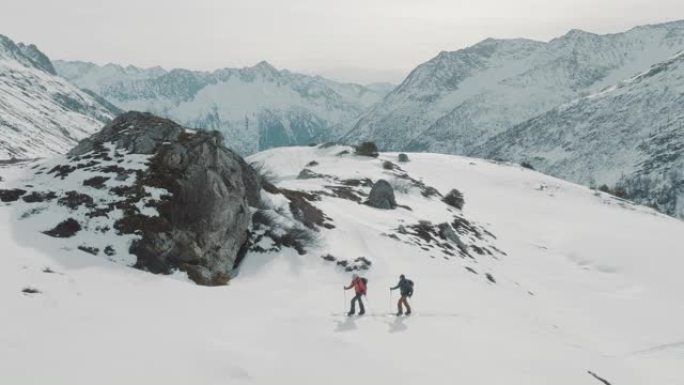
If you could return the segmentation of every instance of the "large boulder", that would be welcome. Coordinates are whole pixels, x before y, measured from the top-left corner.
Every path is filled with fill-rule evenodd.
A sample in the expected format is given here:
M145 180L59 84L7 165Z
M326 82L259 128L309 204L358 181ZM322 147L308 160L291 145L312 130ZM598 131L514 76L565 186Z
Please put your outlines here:
M95 155L110 143L130 153L151 155L148 171L138 174L135 191L142 191L147 186L165 189L170 193L154 205L160 216L144 216L132 207L123 211L127 214L114 225L121 232L142 235L131 245L130 252L138 257L136 267L156 273L169 273L176 269L184 270L192 280L202 285L217 285L226 283L242 253L246 252L250 219L249 204L257 202L261 188L254 170L239 156L224 146L223 137L217 132L189 130L171 121L145 113L129 112L118 117L97 134L83 141L71 151L70 156L85 156L91 152Z
M397 207L394 192L392 186L385 180L381 179L375 182L371 190L368 200L366 202L367 205L377 208L382 209L393 209Z

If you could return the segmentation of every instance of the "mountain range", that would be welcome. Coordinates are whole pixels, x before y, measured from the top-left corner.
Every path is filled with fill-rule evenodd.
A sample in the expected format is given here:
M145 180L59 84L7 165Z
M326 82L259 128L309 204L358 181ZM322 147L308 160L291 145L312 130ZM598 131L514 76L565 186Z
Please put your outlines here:
M380 103L370 109L345 137L345 141L374 140L383 149L450 153L529 163L538 170L573 181L618 189L631 199L656 207L669 214L683 217L684 186L681 168L683 131L680 110L683 88L680 52L684 49L684 20L662 24L641 26L622 33L601 35L575 30L548 42L541 42L521 39L507 40L488 39L471 47L452 52L443 52L433 59L419 66Z
M121 109L147 111L176 120L188 126L218 130L223 133L229 146L242 153L250 154L271 147L311 143L332 140L346 133L362 113L382 98L393 87L387 84L363 85L336 82L316 76L310 76L277 69L264 60L252 67L236 69L226 68L211 72L193 71L182 69L165 70L159 67L144 69L133 66L125 67L113 64L101 66L86 62L56 61L55 66L58 73L79 87L93 91Z
M0 35L0 159L41 157L53 154L64 153L80 140L96 131L119 111L113 106L97 96L80 89L56 74L55 70L49 58L34 45L17 44L7 37Z
M661 24L641 26L622 33L602 35L575 30L548 42L519 39L488 39L470 47L451 52L443 52L415 69L393 90L386 84L363 86L278 70L265 61L248 68L227 68L209 72L180 69L147 68L71 61L51 61L34 46L17 45L3 38L2 62L3 118L2 157L32 157L61 152L112 116L118 109L150 111L188 126L220 130L230 147L245 155L273 147L339 140L348 143L373 140L383 149L458 154L525 163L548 174L615 192L674 216L683 217L684 184L681 170L683 133L682 116L678 111L684 86L681 80L681 54L684 47L684 20Z

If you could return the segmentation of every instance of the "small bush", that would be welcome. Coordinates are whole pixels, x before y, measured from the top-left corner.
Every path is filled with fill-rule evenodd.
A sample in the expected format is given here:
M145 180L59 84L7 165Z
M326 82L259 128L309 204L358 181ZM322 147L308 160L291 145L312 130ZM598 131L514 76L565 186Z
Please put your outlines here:
M393 163L390 161L384 161L382 164L383 169L388 170L393 170L395 167L394 163Z
M453 189L441 200L445 203L460 210L463 208L464 204L464 198L462 193L456 189Z
M74 236L77 232L81 230L81 226L76 220L72 218L68 218L68 219L60 223L52 229L44 232L43 233L50 236L58 238L68 238Z
M534 170L536 169L532 166L532 164L527 161L523 161L521 164L522 167L527 169Z
M22 289L22 293L27 294L36 294L41 293L41 291L35 288L30 287L26 287Z
M398 156L398 161L402 163L404 163L409 162L409 158L407 154L403 153L400 153Z
M378 149L375 143L373 142L364 142L362 143L356 147L355 152L356 155L362 156L377 157L379 154Z

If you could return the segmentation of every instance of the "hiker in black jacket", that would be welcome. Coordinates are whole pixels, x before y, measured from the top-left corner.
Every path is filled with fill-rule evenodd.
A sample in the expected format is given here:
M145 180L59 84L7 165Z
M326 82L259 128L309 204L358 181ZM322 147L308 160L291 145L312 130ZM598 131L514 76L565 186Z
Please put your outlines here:
M406 277L402 274L398 283L396 286L390 288L390 290L394 290L399 289L401 296L398 302L398 311L397 316L404 314L403 309L403 305L407 309L405 313L407 316L411 314L411 309L408 303L408 298L412 296L413 292L413 283L411 280L404 278Z

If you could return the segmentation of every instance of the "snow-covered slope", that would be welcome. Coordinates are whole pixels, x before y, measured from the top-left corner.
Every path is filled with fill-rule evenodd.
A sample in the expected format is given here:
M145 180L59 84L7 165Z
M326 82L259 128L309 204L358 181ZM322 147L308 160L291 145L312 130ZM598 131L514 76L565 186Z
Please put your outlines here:
M0 241L4 251L0 263L0 325L0 383L100 384L145 383L186 384L347 384L360 382L378 384L495 384L556 385L601 384L590 372L617 385L679 385L684 376L681 326L684 322L683 244L678 240L684 230L683 223L650 210L523 168L447 155L409 154L410 162L386 169L381 162L395 159L396 154L382 153L379 159L353 156L345 146L272 149L249 158L275 174L279 191L297 191L325 214L326 226L317 228L317 241L302 254L272 245L263 237L243 262L239 276L226 287L197 287L178 276L156 276L77 250L78 238L54 239L38 233L53 226L31 210L52 204L17 202L0 208ZM347 319L342 285L348 284L349 273L325 256L367 268L369 315ZM416 282L412 317L395 319L388 289L402 272ZM379 210L357 202L370 192L367 179L374 182L383 177L396 186L397 209ZM43 162L0 167L0 189L33 185L44 176L33 176ZM443 194L455 187L464 193L465 205L462 211L445 205L429 186ZM264 209L289 216L287 205L279 192L263 193ZM466 246L465 250L434 233L434 226L447 222ZM40 293L20 293L25 288L36 288ZM371 263L354 264L360 256Z
M684 20L670 23L638 27L623 33L603 35L574 30L547 43L520 39L512 40L489 39L470 47L452 52L443 52L433 59L419 66L394 90L380 103L366 113L347 136L350 140L367 139L376 141L382 149L404 149L447 153L466 154L493 136L563 103L615 84L648 69L650 65L669 59L684 48Z
M528 162L537 169L562 178L586 184L618 186L632 199L653 206L667 213L684 219L684 114L681 109L684 104L684 52L670 59L655 65L645 72L602 91L561 106L521 124L489 140L473 153L486 157Z
M176 120L187 126L219 130L223 133L229 146L245 153L252 153L259 150L282 145L303 144L335 138L348 131L361 114L387 94L391 88L387 85L363 86L355 84L339 83L319 77L302 75L285 70L279 71L264 61L252 67L239 69L220 69L210 73L178 69L167 71L160 68L141 69L133 66L123 67L116 65L97 66L91 63L56 61L55 66L58 73L82 88L90 89L122 109L147 111Z
M49 59L33 45L16 44L7 37L0 35L0 159L39 157L68 151L78 141L99 129L103 123L112 118L116 109L94 96L77 88L57 75Z

